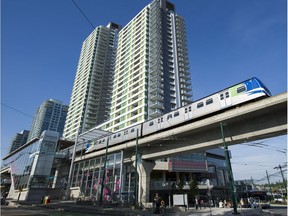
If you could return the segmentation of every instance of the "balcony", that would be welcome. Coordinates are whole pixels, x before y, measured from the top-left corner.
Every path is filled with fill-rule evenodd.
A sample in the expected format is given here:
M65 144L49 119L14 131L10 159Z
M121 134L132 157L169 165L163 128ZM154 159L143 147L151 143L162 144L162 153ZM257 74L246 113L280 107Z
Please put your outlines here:
M163 95L157 93L155 94L151 94L150 96L150 100L161 100L161 102L164 98Z
M152 110L152 112L148 115L151 116L153 118L154 118L158 117L162 115L162 111L158 109L156 109Z
M164 104L162 102L156 101L156 102L151 104L150 107L153 109L159 108L159 109L163 108Z

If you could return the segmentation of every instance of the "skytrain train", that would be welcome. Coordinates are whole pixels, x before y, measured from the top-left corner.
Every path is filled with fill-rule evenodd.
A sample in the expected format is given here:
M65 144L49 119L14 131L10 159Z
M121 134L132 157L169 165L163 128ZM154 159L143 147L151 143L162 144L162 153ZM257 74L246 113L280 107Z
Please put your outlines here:
M172 111L161 116L122 130L115 133L94 141L93 145L85 151L86 153L95 151L106 147L108 137L109 139L109 146L116 145L129 140L136 139L138 130L138 138L146 136L192 120L214 113L248 102L271 96L271 92L267 88L258 78L254 77L234 85L203 98L193 102L192 103Z

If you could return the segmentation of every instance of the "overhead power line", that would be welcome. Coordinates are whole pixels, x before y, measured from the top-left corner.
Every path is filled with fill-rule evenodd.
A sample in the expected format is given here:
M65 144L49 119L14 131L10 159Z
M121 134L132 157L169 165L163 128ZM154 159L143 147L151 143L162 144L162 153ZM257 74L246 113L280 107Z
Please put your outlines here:
M282 174L280 173L282 172L278 171L273 173L269 175L268 176L269 177L278 177ZM266 176L263 177L257 180L254 181L259 182L266 180L267 178L267 176ZM284 171L283 169L283 172L287 172L286 168Z
M74 3L74 4L85 18L89 24L93 27L94 30L95 28L95 27L85 14L81 9L76 3L74 0L71 1Z
M17 112L29 117L33 119L34 117L24 112L23 112L20 110L8 105L1 102L1 106L2 105Z

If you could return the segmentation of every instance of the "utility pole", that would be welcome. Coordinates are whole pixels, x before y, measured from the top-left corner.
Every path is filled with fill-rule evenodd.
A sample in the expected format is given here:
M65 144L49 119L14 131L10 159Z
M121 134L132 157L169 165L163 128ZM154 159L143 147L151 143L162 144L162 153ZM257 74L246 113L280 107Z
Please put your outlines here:
M232 194L234 195L232 196L233 204L234 214L237 214L237 202L236 189L234 185L234 180L232 170L232 168L228 151L228 148L225 141L225 137L224 133L223 124L224 123L220 122L221 132L224 148L225 157L228 167L228 173L230 185Z
M283 186L285 187L286 193L287 195L287 186L286 181L283 174L282 167L280 164L279 165L280 166L273 168L278 170L279 168L280 170L283 181ZM284 166L282 166L284 167L288 166L286 165Z
M80 128L78 128L77 131L74 145L72 155L70 167L69 172L67 186L65 193L66 193L65 196L66 200L70 199L70 189L72 177L72 172L73 168L76 155L77 146L78 142L78 137L80 132Z
M266 174L268 182L270 195L272 196L272 192L270 183L269 176L267 171L266 169Z
M134 186L134 195L135 197L134 202L136 206L138 200L137 193L138 189L137 191L138 187L137 188L138 183L138 175L137 170L138 154L138 130L137 128L136 141L136 146L135 161L135 172L134 181L135 179Z
M102 204L103 198L104 183L106 175L106 171L107 159L108 150L109 140L110 137L107 137L106 148L105 157L103 169L103 174L101 184L101 189L99 203Z

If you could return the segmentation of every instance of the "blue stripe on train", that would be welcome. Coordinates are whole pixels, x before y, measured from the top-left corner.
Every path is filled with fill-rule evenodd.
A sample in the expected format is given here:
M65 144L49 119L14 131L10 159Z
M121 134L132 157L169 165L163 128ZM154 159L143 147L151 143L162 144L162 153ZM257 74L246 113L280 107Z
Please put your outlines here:
M258 93L266 93L262 90L254 90L247 92L249 96L250 95Z

